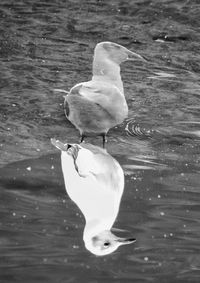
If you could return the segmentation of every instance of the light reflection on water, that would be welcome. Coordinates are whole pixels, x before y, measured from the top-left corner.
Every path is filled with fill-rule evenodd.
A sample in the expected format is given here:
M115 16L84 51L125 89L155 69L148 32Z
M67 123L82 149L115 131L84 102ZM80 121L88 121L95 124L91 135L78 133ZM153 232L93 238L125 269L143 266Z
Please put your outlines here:
M125 4L116 2L88 4L80 9L78 1L66 3L59 1L50 4L43 0L40 4L22 1L14 6L4 1L1 5L2 20L1 43L0 53L2 58L1 83L3 101L1 105L1 126L3 137L1 143L2 155L1 162L4 166L0 171L0 281L5 282L171 282L199 282L200 275L199 226L199 95L200 91L198 61L196 50L199 45L195 21L195 5L191 8L190 1L183 1L176 11L182 11L182 6L193 11L193 19L174 18L175 32L189 31L194 36L189 42L161 43L152 41L149 34L165 29L161 13L157 14L155 22L152 11L158 11L155 3L152 9L141 0L138 15L133 33L128 11ZM84 221L83 217L77 208L66 195L61 171L59 154L54 152L49 139L54 136L67 141L77 142L77 132L66 120L63 114L63 95L55 95L52 90L56 88L68 89L77 82L87 80L90 76L93 47L99 40L113 40L149 58L149 64L123 66L122 71L129 109L129 119L109 133L108 151L119 161L125 172L126 184L118 218L115 226L129 230L137 240L135 244L121 249L105 258L94 257L85 250L82 240ZM96 16L97 10L102 12L97 16L104 24L98 26ZM162 12L167 13L168 1L164 1ZM140 43L131 43L132 38L137 38ZM149 23L141 23L141 17L146 19ZM90 139L98 145L100 140ZM116 27L113 26L113 14L116 22ZM86 10L92 17L86 16Z
M123 156L117 156L125 171L126 177L126 185L116 226L131 231L137 239L136 244L128 249L124 248L103 260L95 259L86 252L82 240L82 234L84 226L84 221L83 217L76 207L66 196L62 179L59 154L53 154L39 159L23 161L11 164L1 170L2 176L1 182L2 186L1 197L1 236L1 248L2 266L11 267L17 278L25 278L32 265L39 275L33 275L32 279L35 280L44 274L45 270L60 270L60 274L67 280L66 270L72 277L75 271L74 264L83 273L84 279L94 275L96 279L103 269L107 278L118 278L125 280L129 278L148 281L155 280L170 272L171 278L194 278L199 269L199 255L198 240L199 230L198 179L196 175L197 166L192 165L190 169L182 164L169 160L164 164L159 164L159 160L142 158L128 159ZM78 280L79 276L74 276L74 283ZM9 269L4 269L5 278ZM54 279L54 274L52 274L50 281ZM143 164L151 164L147 166ZM31 168L30 172L27 168Z

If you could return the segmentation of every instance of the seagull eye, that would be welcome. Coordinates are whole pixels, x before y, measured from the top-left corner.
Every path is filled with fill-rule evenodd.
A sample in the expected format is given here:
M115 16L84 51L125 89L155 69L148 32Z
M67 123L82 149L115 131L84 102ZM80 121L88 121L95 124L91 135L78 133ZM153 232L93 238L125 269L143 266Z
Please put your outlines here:
M104 242L104 247L107 247L111 244L109 242Z

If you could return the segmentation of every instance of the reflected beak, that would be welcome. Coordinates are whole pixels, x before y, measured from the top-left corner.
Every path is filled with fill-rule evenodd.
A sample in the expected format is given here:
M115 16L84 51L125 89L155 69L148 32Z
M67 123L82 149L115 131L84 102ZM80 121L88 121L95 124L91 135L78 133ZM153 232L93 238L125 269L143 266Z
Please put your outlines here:
M117 241L121 244L119 245L124 245L131 244L137 241L136 240L135 238L118 238Z
M61 142L60 141L55 139L56 138L51 138L51 141L52 145L53 145L57 148L62 151L66 151L72 146L69 144L65 144Z
M66 93L66 94L70 94L68 93L70 92L63 89L53 89L53 91ZM64 95L64 97L65 97L65 96Z
M147 60L140 55L131 51L128 50L127 55L128 53L128 57L127 60L130 61L134 61L139 60L140 61L147 62Z
M53 145L60 150L63 151L68 152L66 153L73 157L74 161L74 162L76 161L80 147L79 149L78 145L72 145L65 143L67 144L64 144L58 140L54 139L56 138L51 138L51 141L52 145ZM76 170L78 171L76 163L75 162L75 166Z

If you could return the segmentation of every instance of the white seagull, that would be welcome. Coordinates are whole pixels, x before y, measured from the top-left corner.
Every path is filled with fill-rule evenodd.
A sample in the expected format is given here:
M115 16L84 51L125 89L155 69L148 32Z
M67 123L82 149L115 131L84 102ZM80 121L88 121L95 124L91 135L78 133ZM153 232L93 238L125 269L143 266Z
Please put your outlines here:
M103 148L105 145L106 139L106 135L109 129L123 122L128 115L128 108L124 94L123 84L120 73L120 64L127 60L139 60L146 61L143 57L118 44L111 42L101 42L96 45L94 52L93 67L92 71L93 73L92 80L76 84L69 92L64 90L54 89L68 93L65 98L64 105L65 114L69 121L79 130L81 137L81 143L86 136L94 136L99 135L103 137Z
M111 231L118 213L122 194L124 189L124 174L122 169L118 162L102 148L89 144L64 144L57 140L51 139L52 144L56 147L61 150L61 161L66 190L69 196L77 205L82 212L85 218L85 226L83 234L83 238L86 248L92 253L99 256L106 255L112 253L121 245L129 244L135 242L135 239L131 238L121 238L115 235Z

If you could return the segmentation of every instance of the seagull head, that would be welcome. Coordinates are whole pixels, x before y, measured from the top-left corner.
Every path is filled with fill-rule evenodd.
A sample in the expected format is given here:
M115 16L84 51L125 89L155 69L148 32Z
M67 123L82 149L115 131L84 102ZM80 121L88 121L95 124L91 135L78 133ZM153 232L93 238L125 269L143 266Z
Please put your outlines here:
M137 240L133 238L124 238L118 237L115 235L109 230L106 230L99 233L99 234L90 238L85 238L85 245L88 250L92 253L98 256L102 256L110 254L117 250L119 246L124 245L130 244L135 242Z
M146 61L143 57L136 53L135 53L120 45L112 42L102 42L98 43L95 49L95 54L99 53L99 55L107 57L110 60L118 64L120 64L125 61L130 60L132 61L137 60Z

